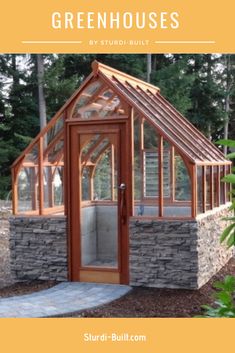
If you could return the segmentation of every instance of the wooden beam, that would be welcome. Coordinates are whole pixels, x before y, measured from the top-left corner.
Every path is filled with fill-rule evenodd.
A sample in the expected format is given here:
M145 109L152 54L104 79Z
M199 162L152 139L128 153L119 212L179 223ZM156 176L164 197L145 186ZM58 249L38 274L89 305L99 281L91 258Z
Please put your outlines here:
M202 166L202 210L204 214L206 211L207 194L206 183L206 166Z
M44 203L44 185L43 178L44 180L43 171L43 151L44 143L42 135L39 139L39 148L38 161L39 165L38 169L38 176L39 194L39 215L43 215Z
M219 207L221 202L220 197L221 190L220 189L220 166L217 166L216 169L216 183L215 187L217 191L216 196L216 203L217 207Z
M15 170L14 166L11 170L12 182L12 209L13 215L15 215L17 214L18 204L18 196L17 183L17 179L15 171Z
M134 110L133 108L129 108L129 117L127 129L127 133L129 134L129 141L128 156L128 161L130 161L130 167L128 167L128 177L129 193L128 191L129 199L129 203L128 201L129 209L129 216L133 216L134 214L134 183L135 167L134 162L135 164L134 153Z
M115 199L115 147L112 143L111 145L110 161L111 169L111 200L114 201Z
M32 205L32 210L37 210L38 207L37 202L37 174L35 170L35 167L32 167L32 174L30 172L30 184L31 188L30 193L31 191Z
M140 118L140 128L139 145L140 146L139 153L140 162L140 166L141 190L141 202L144 198L144 184L145 180L144 175L144 160L143 156L144 144L144 119L142 118Z
M209 181L210 185L210 209L213 209L214 205L214 177L213 168L212 166L208 167L210 168L210 177Z
M192 203L191 208L192 218L196 218L197 212L197 174L196 167L195 165L191 165L191 185Z

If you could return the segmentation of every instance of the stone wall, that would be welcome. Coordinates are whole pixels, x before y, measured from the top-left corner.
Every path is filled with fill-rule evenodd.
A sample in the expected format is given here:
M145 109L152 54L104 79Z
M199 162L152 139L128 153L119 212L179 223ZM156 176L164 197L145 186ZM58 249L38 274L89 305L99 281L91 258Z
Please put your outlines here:
M138 220L132 219L130 222L130 284L134 286L144 286L162 288L182 288L195 289L200 287L210 279L232 256L232 251L228 251L219 241L220 235L226 224L221 218L229 213L228 207L214 210L206 215L202 215L196 220L166 220Z
M200 287L204 284L216 273L224 266L233 255L233 251L231 248L229 251L225 244L221 245L219 240L220 236L228 223L220 219L229 215L232 217L227 208L219 210L215 209L206 215L200 215L197 219L197 240L198 262L198 287Z
M221 207L198 217L197 220L138 220L134 218L130 219L130 285L164 288L182 288L195 289L200 287L210 279L229 259L232 255L232 250L228 251L219 241L220 235L226 224L221 218L229 214L228 207ZM67 280L67 222L65 216L31 217L16 216L18 217L10 217L10 237L11 271L16 280L39 279L50 280Z
M11 270L12 274L16 280L29 280L36 279L66 281L68 277L67 272L67 222L65 216L35 217L10 217L10 241L11 263Z

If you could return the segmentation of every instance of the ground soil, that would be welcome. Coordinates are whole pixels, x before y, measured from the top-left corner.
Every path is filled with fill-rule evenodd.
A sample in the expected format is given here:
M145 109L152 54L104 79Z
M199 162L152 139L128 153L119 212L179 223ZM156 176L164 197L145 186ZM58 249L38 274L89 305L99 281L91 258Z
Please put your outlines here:
M51 287L57 284L55 281L42 281L36 280L38 281L28 281L15 283L0 289L0 298L15 296L21 295L28 294L46 289Z

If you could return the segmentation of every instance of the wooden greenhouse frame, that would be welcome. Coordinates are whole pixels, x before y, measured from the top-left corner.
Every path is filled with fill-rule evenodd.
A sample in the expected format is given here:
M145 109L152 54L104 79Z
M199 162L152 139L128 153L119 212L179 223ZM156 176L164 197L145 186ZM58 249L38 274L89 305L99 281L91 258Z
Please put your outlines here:
M121 248L126 254L120 262L120 266L127 269L122 272L120 283L128 283L128 221L130 217L138 219L195 219L199 213L204 213L230 201L229 190L225 183L221 183L221 178L231 172L231 164L217 148L170 104L160 93L159 88L95 61L92 65L92 72L80 87L50 121L13 164L12 169L13 203L13 215L42 216L65 214L68 218L70 266L70 278L76 280L91 275L81 266L81 259L76 257L76 249L81 247L78 235L81 224L81 209L87 205L100 203L111 205L116 201L118 205L119 228ZM109 200L96 200L94 190L94 174L97 166L108 149L110 151L109 160L111 171ZM176 200L176 186L177 180L175 163L180 161L182 170L181 175L188 172L188 199ZM155 147L145 148L145 125L157 135ZM191 209L187 213L171 214L167 211L171 206ZM86 201L82 199L82 182L86 183L86 179L83 175L85 168L88 176ZM119 175L115 185L114 163L118 163ZM156 166L155 181L147 170ZM139 177L137 186L135 171L137 158L139 164L138 168ZM111 271L113 283L117 281L115 271ZM83 157L81 153L84 146L89 146ZM96 135L96 139L91 146L87 143ZM120 184L125 184L125 188L115 189ZM168 163L166 167L164 152L168 157ZM144 209L154 213L140 213ZM76 270L80 266L79 278ZM96 276L99 276L99 270L92 268L97 271ZM138 192L138 201L134 195ZM56 193L60 195L59 199L55 197ZM107 279L110 274L107 268ZM139 150L139 157L135 154ZM93 156L96 150L97 155Z

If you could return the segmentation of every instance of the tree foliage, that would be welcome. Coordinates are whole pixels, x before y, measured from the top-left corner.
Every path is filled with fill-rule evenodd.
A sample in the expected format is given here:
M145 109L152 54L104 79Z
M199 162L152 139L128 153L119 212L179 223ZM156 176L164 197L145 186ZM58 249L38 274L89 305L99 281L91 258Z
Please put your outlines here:
M195 55L165 54L152 54L152 67L151 82L159 86L163 95L180 111L201 130L213 139L222 136L225 121L228 117L225 112L225 100L227 92L226 84L228 76L225 55L199 54ZM0 54L0 159L1 163L0 170L0 198L5 198L10 189L10 166L17 157L39 130L39 115L37 78L36 55L8 54ZM65 102L91 71L90 64L94 59L142 79L146 80L147 68L147 56L142 54L63 54L59 55L51 54L44 54L44 91L46 103L47 117L47 122ZM229 83L233 82L234 70L229 71ZM230 95L234 94L234 89L231 89ZM231 54L231 62L235 61ZM230 109L235 109L232 104Z

